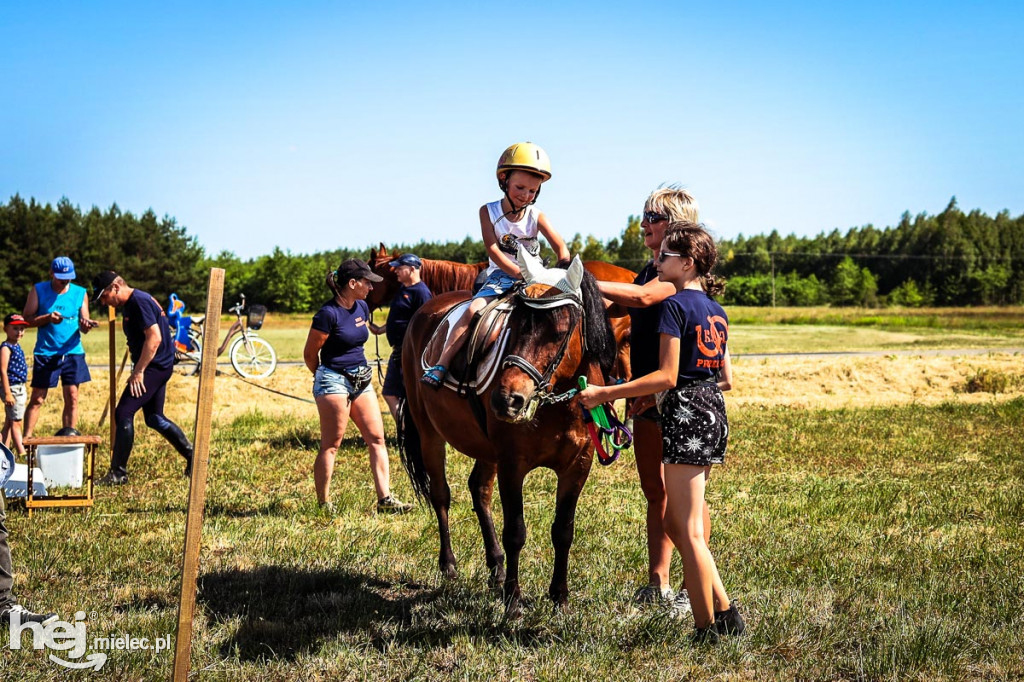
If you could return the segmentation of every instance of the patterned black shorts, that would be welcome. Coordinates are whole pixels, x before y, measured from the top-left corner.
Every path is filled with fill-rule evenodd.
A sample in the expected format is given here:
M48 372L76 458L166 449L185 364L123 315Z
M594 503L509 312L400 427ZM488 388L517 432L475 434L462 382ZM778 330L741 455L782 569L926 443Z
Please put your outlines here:
M663 450L663 463L702 466L723 463L728 441L728 423L722 393L714 383L701 382L690 386L668 390L661 403Z

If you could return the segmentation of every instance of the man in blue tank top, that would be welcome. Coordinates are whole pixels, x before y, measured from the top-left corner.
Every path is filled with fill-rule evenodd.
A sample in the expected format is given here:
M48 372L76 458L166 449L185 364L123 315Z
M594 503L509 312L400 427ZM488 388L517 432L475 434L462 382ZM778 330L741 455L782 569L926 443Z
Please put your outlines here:
M59 379L63 389L64 407L62 415L62 427L75 429L78 418L78 386L91 380L81 341L81 333L87 333L99 324L89 317L88 299L85 288L72 283L76 276L73 260L65 256L60 256L51 261L50 280L38 283L30 290L22 315L30 326L38 329L34 353L31 385L32 391L25 414L24 437L32 436L40 410L49 390L56 387Z

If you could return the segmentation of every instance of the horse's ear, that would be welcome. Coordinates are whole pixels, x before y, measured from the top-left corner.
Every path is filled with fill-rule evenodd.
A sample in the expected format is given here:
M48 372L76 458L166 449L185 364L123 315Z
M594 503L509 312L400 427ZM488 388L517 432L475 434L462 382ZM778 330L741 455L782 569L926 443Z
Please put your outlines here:
M535 282L540 274L544 272L543 264L538 257L534 256L525 248L520 244L517 249L517 260L523 275L524 281L528 284Z
M382 253L387 253L386 245L382 242L380 242L379 245L379 252Z
M567 270L565 279L573 292L580 292L584 271L584 267L578 253L573 259Z
M375 261L377 257L377 250L371 247L368 263L372 265Z

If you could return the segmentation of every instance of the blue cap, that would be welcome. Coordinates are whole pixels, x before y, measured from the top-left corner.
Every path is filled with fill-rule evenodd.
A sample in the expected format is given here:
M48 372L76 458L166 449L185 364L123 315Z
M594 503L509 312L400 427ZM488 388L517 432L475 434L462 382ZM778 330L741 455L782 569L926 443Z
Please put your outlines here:
M422 262L420 258L414 254L410 253L406 253L401 255L398 259L390 261L389 265L394 268L400 265L407 265L419 268L422 266Z
M55 278L62 280L74 280L76 276L73 262L69 257L61 256L54 259L51 264L51 269Z

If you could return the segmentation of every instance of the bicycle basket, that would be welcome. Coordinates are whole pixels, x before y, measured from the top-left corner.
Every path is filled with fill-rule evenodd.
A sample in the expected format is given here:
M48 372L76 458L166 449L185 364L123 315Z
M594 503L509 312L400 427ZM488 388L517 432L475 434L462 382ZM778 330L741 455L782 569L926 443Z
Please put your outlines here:
M256 304L248 305L247 312L247 326L249 329L258 330L262 327L266 313L266 308L264 305Z

